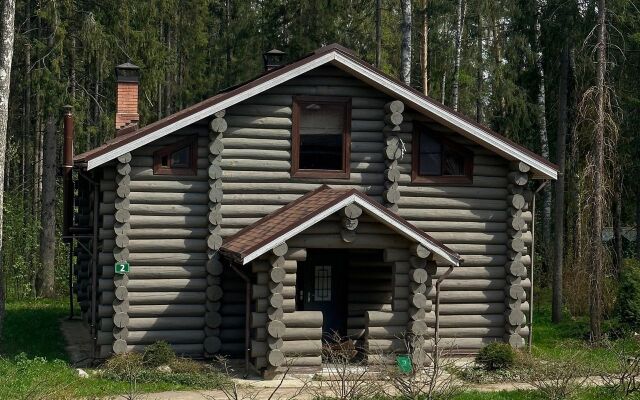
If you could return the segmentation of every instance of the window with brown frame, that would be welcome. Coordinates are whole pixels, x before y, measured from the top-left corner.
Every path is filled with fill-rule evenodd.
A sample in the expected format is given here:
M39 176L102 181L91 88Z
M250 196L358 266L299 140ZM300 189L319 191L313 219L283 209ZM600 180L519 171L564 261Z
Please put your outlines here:
M463 147L448 140L441 135L420 127L413 133L412 154L412 182L421 183L464 184L469 184L473 183L473 153Z
M197 136L190 136L176 143L167 146L159 150L154 153L154 174L161 175L182 175L189 176L196 175L197 171Z
M291 176L298 177L345 178L349 178L351 108L351 98L310 96L296 96L293 101L292 130L292 161Z

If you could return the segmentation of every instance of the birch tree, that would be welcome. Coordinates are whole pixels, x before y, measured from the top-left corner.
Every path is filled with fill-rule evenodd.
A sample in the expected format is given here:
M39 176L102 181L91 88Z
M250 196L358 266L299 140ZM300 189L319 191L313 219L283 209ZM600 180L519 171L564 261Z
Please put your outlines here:
M545 159L549 159L550 154L549 149L546 115L546 104L545 77L542 48L540 20L542 16L542 8L545 0L538 0L536 4L535 35L536 56L535 64L538 76L538 94L537 98L538 112L538 125L541 154ZM545 254L549 254L549 250L551 246L551 209L552 199L551 186L546 186L543 190L542 194L543 198L542 211L543 241ZM545 264L548 265L549 257L546 257Z
M3 321L5 306L5 296L4 289L5 285L4 276L4 271L1 254L2 255L4 188L4 178L8 116L11 72L13 52L14 36L15 0L3 0L2 19L0 26L0 38L1 42L0 53L0 332L2 332Z
M376 0L376 29L375 33L376 37L376 67L381 68L382 60L382 4L382 0Z
M401 0L402 26L401 58L400 78L405 84L410 85L411 77L411 27L412 21L411 0Z
M457 7L456 34L455 32L455 44L454 67L452 81L452 108L457 111L459 106L459 83L460 69L462 45L462 40L464 23L465 5L464 0L458 0Z
M420 61L423 92L427 96L429 91L428 86L428 35L429 29L427 8L428 4L428 0L422 0L422 19L421 42Z

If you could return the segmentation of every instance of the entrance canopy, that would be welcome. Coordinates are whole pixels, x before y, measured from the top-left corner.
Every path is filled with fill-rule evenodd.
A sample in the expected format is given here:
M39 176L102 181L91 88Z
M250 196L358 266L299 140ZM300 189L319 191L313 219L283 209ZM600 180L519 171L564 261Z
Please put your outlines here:
M411 224L403 218L384 207L370 197L355 190L334 189L324 185L319 188L305 195L248 226L225 240L220 250L222 254L234 261L244 265L259 257L331 215L347 206L354 204L360 207L379 222L410 241L422 245L447 264L456 266L461 263L461 256Z

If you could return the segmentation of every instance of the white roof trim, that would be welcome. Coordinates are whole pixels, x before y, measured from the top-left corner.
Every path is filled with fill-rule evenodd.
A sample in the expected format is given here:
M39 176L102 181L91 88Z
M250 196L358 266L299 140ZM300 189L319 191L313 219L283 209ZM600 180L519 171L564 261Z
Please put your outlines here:
M557 171L553 168L510 144L502 140L449 111L425 100L420 96L381 74L376 73L349 58L338 51L334 50L313 60L231 97L179 120L88 161L87 171L116 158L121 155L143 146L211 115L218 111L225 109L329 62L337 63L363 78L377 83L384 87L388 87L396 95L419 105L437 117L454 125L495 149L527 164L535 171L546 178L551 179L557 179Z
M445 251L440 248L440 246L426 239L422 236L413 231L408 229L396 220L390 217L376 207L363 200L354 193L340 202L321 212L312 218L306 220L301 224L278 237L249 254L242 260L242 264L245 265L295 236L334 213L347 206L354 203L366 210L371 214L380 222L398 232L408 238L423 245L429 250L439 256L451 265L458 266L460 262Z
M120 156L121 155L134 150L209 116L218 111L223 110L247 99L307 72L329 62L334 60L337 53L332 51L312 61L305 63L294 69L267 81L252 88L181 119L144 136L88 161L86 170L90 170Z
M385 87L389 87L397 94L421 106L438 117L455 125L493 147L527 164L533 169L538 171L547 178L553 179L557 179L557 171L551 167L543 163L517 148L472 124L457 115L430 102L426 101L420 96L381 74L375 74L358 63L339 53L336 56L336 62L347 67L352 71Z

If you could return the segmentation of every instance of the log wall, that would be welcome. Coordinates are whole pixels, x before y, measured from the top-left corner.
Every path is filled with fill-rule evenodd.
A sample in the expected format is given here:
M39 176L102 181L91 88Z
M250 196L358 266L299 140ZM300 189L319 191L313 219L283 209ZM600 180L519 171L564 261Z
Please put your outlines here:
M440 337L464 350L476 350L492 340L502 340L511 335L526 336L527 330L506 327L506 313L514 307L506 300L515 283L526 290L530 284L523 274L518 282L507 266L513 260L513 244L524 243L518 259L525 269L531 263L527 250L532 236L525 227L516 233L513 228L513 192L508 161L408 109L334 67L322 67L232 107L206 121L199 122L131 153L129 178L127 248L132 269L127 282L128 300L127 350L139 349L159 337L169 341L180 352L199 355L215 352L241 357L244 350L244 281L229 268L223 268L214 255L221 240L325 183L337 188L356 189L366 193L462 255L466 261L442 283ZM291 178L291 108L294 95L350 96L352 100L350 179ZM345 219L339 214L340 223L319 224L289 241L285 265L290 267L308 247L353 248L358 242L387 252L377 268L391 268L394 293L370 294L365 301L377 307L354 309L349 334L366 335L366 312L410 312L409 295L423 294L428 302L436 298L433 287L413 285L400 270L411 267L408 243L391 239L387 232L367 217ZM473 185L411 184L411 133L417 120L435 131L439 131L474 153ZM123 242L114 231L118 199L115 163L102 168L100 215L99 294L100 335L98 341L107 351L113 344L104 333L113 334L116 296L113 285L114 254ZM198 134L198 168L195 176L153 175L153 152L186 136ZM287 270L281 291L284 326L290 313L295 315L295 285L295 270ZM268 313L268 298L254 298L255 313ZM526 226L531 223L531 213L524 204L517 214ZM286 353L297 346L287 344L287 328L282 348L268 348ZM254 357L255 363L267 365L267 353ZM319 355L303 356L302 364L314 363ZM447 268L434 268L432 279L439 277ZM525 297L519 303L521 312L529 309ZM81 281L78 285L78 294L88 292ZM353 299L366 295L354 292ZM78 273L87 276L85 267ZM431 317L424 315L429 326Z
M206 299L215 298L217 277L222 267L210 259L209 246L216 229L208 224L209 192L213 183L209 184L209 134L207 125L196 124L132 152L128 164L126 203L128 207L127 222L121 219L122 211L117 204L122 201L123 181L118 173L119 165L112 169L103 168L101 187L104 191L100 208L102 227L100 234L102 248L99 259L102 277L99 283L99 314L102 318L97 342L102 356L107 356L111 346L105 334L118 327L117 312L126 309L128 317L126 343L120 343L118 349L124 351L141 350L147 345L159 340L168 341L179 354L203 356L205 343L215 350L216 340L204 338L217 334L215 310L220 306ZM153 152L192 135L197 136L198 155L196 175L191 176L154 175L153 170ZM113 264L118 257L130 263L131 271L126 280L127 299L121 300L119 291L113 289ZM126 233L126 252L122 252L121 245L125 243L120 232Z

